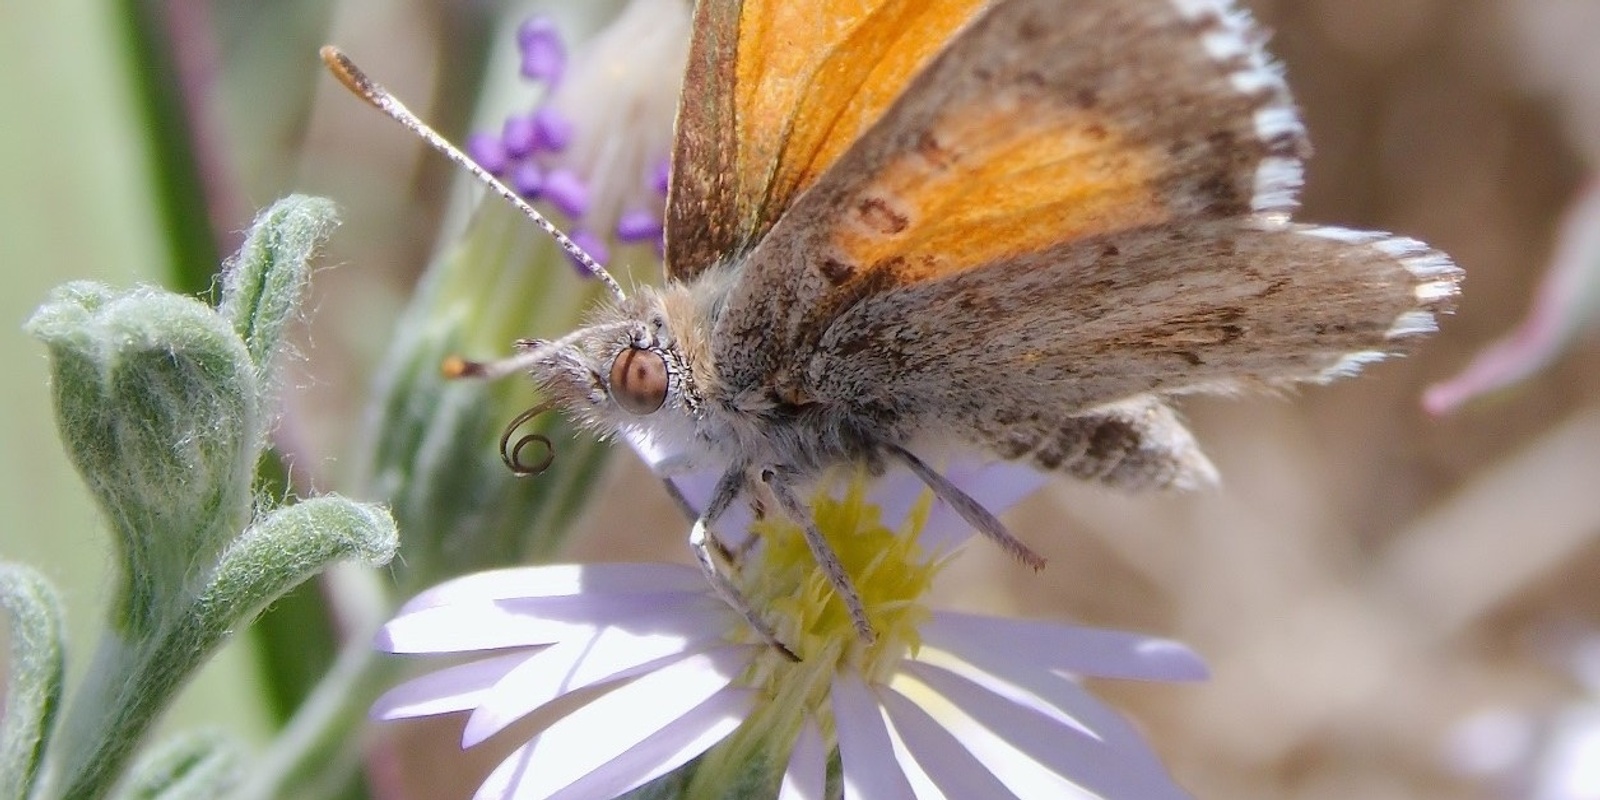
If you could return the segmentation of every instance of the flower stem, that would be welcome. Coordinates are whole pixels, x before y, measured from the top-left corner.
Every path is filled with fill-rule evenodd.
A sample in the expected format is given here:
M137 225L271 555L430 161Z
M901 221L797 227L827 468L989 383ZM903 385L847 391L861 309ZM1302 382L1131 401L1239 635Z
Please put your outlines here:
M366 710L392 681L401 664L379 653L371 646L371 629L349 637L334 663L256 765L244 786L234 796L240 800L271 800L282 797L314 799L334 797L344 790L362 767L364 739L358 733L365 726Z

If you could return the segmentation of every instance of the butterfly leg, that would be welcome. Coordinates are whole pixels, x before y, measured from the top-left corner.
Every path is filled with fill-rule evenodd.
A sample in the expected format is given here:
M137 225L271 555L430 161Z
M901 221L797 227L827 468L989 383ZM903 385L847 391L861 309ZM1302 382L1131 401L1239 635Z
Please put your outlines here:
M745 468L736 465L725 472L715 488L704 513L698 517L691 528L689 543L698 564L718 597L738 612L759 636L790 660L798 663L801 659L778 638L774 629L751 605L728 576L717 559L718 552L726 558L728 551L710 527L722 516L742 492L747 476ZM681 504L687 509L689 503L685 501ZM682 496L674 491L675 496L681 500Z
M1033 551L1017 538L991 513L977 501L909 451L896 445L889 445L887 449L909 467L934 493L939 499L949 504L968 524L997 544L1015 559L1036 570L1042 569L1045 564L1045 559Z
M762 480L785 515L802 528L807 544L815 560L845 604L855 627L862 639L870 643L876 639L876 634L868 620L863 602L838 557L816 524L811 513L780 473L769 469L762 472Z

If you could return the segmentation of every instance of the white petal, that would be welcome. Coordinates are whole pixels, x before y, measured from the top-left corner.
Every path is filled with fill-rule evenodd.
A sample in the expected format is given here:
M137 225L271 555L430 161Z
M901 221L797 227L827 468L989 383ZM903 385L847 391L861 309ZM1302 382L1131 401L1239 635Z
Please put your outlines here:
M688 658L616 688L552 724L498 766L475 796L480 799L509 797L546 798L605 767L614 760L655 736L729 686L749 662L747 648L725 648Z
M833 682L831 698L843 771L844 795L849 800L916 800L913 791L897 764L892 743L876 699L871 690L857 676L842 671Z
M1013 702L1044 713L1064 724L1077 728L1116 747L1130 760L1142 760L1152 767L1162 768L1160 759L1149 747L1140 733L1120 714L1094 696L1070 676L1039 669L1034 665L1005 658L1003 654L969 654L977 663L968 663L929 647L923 647L916 660L946 668Z
M932 717L904 696L890 689L879 688L879 696L894 728L912 756L945 797L951 800L1016 798L1016 796L942 726Z
M369 713L372 719L389 720L434 715L466 710L476 707L484 694L507 674L535 654L521 651L484 659L439 670L400 684L386 692L374 703Z
M1089 792L1036 761L997 735L956 711L952 710L944 713L951 718L940 720L945 728L956 738L963 748L970 752L1007 786L1008 790L1023 800L1106 800Z
M1145 800L1188 797L1185 793L1171 782L1163 769L1153 767L1141 759L1127 759L1122 751L1027 707L1017 705L947 670L927 664L906 661L902 669L951 703L978 724L1003 739L1026 757L1047 767L1057 774L1101 797ZM964 735L960 725L951 730L960 738Z
M399 615L431 607L463 602L618 593L626 594L674 591L689 592L705 592L705 580L698 570L691 566L657 563L598 563L594 564L569 564L512 568L475 573L439 584L417 595L400 609Z
M827 749L815 722L809 715L804 720L785 772L778 800L824 800L826 792Z
M683 636L637 636L615 628L599 629L591 636L566 640L525 660L485 694L463 730L462 747L471 747L555 699L590 686L643 673L707 649L720 640L715 628L695 638Z
M970 661L969 655L1000 657L1038 667L1086 676L1146 680L1177 681L1202 680L1209 676L1203 662L1187 647L1174 641L1118 631L1103 630L1053 623L940 612L921 630L924 643Z
M392 653L460 652L548 644L570 638L590 636L596 628L617 627L638 635L694 635L700 632L729 630L732 611L710 594L668 592L655 594L580 596L504 600L478 603L461 603L419 610L396 617L380 629L375 646Z
M758 696L755 690L737 687L728 687L595 772L552 796L550 800L579 800L585 798L610 798L624 794L681 766L704 752L736 730L754 709Z

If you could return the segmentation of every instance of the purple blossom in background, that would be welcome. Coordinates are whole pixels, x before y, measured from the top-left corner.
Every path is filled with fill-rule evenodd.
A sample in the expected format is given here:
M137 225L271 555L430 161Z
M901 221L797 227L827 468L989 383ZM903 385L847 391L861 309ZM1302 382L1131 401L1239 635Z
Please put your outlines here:
M563 92L589 104L593 99L581 95L594 93L583 70L570 71L567 44L551 19L536 16L522 24L517 33L522 76L547 88L536 107L506 117L497 134L482 130L469 136L467 154L493 174L506 178L511 188L530 201L544 200L566 217L564 228L604 231L598 251L608 251L611 244L651 244L658 255L663 251L663 217L667 160L664 151L650 155L632 182L623 181L623 197L608 194L617 188L615 179L602 188L594 182L618 163L611 152L590 155L600 161L589 161L574 152L584 137L610 138L614 132L602 121L591 128L558 107ZM660 121L663 133L670 133L670 117ZM607 260L600 252L589 250L598 262ZM597 193L607 193L605 202L595 202Z

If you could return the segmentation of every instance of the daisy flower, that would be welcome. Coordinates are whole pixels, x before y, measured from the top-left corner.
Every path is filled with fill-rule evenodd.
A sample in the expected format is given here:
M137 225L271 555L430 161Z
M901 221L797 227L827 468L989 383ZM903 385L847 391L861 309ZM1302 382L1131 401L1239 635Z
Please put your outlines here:
M423 593L404 606L379 636L382 649L403 654L471 654L472 659L407 682L381 697L372 713L384 720L467 711L462 744L470 748L520 721L535 732L486 779L476 798L610 798L635 789L698 758L680 796L825 798L832 782L848 798L1164 798L1185 796L1131 725L1080 686L1079 676L1182 682L1206 677L1200 659L1179 643L1127 633L933 610L925 602L935 575L965 535L958 517L932 500L911 475L893 474L872 485L859 476L836 477L812 498L813 513L861 592L878 638L866 644L808 551L797 525L769 518L752 522L733 578L754 607L764 609L780 638L801 657L797 664L758 638L740 616L716 597L697 568L670 564L586 564L506 569L462 577ZM949 471L963 489L997 511L1035 489L1041 478L1012 464ZM692 503L705 482L688 480L679 485Z

